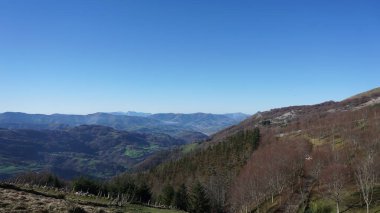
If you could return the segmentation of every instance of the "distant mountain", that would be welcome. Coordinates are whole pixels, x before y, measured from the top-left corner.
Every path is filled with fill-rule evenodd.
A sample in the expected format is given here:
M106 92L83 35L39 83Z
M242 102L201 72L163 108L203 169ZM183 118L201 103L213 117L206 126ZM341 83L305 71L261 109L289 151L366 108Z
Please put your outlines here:
M1 161L0 170L0 177L3 177L25 171L34 170L51 170L63 177L70 178L76 175L82 174L104 178L112 176L127 170L143 160L155 152L167 149L187 143L186 141L174 138L166 134L156 133L152 134L131 132L116 130L110 127L94 125L83 125L65 130L18 130L0 129L0 157Z
M249 117L250 115L242 113L229 113L225 114L222 114L232 119L237 121L241 121Z
M76 115L54 114L50 115L38 114L29 114L18 112L8 112L0 114L0 128L19 129L48 129L52 130L59 129L64 129L81 125L101 125L111 127L119 130L136 131L142 130L146 132L150 129L154 130L154 132L162 131L162 132L173 136L182 134L182 132L201 132L210 135L226 127L236 124L245 119L249 115L241 114L229 114L221 115L201 113L187 114L183 114L165 113L155 114L132 112L123 113L119 112L115 113L97 113L85 115Z
M135 116L140 117L147 117L153 114L151 113L137 112L133 111L130 111L126 112L112 112L108 114L119 115Z
M219 115L202 113L184 114L163 113L159 114L137 113L129 112L125 114L132 114L140 116L131 116L120 113L97 113L86 115L76 115L54 114L50 115L38 114L29 114L17 112L0 113L0 137L0 158L2 162L0 166L0 177L17 173L23 171L49 169L62 176L71 177L80 174L102 177L108 177L130 169L158 151L171 149L176 146L209 139L207 135L226 127L239 123L246 116L243 114L233 114Z
M204 133L208 135L214 134L216 132L227 127L234 125L250 116L242 113L220 114L196 113L191 114L169 113L157 113L159 114L154 114L148 117L167 123L168 124L177 125L187 127L190 129Z

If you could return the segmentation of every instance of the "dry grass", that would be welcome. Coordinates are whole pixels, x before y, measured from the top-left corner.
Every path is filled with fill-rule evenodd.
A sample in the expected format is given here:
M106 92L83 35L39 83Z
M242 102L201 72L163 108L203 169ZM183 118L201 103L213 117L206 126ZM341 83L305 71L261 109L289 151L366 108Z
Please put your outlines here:
M52 212L84 212L79 210L84 210L87 212L112 212L105 208L91 206L81 205L62 199L58 199L44 196L11 189L6 189L0 188L0 212L19 213L26 213L33 212L37 213Z
M92 213L122 212L131 213L184 213L181 211L156 208L133 204L121 207L108 205L104 200L93 198L80 196L76 196L72 194L64 194L64 196L58 196L56 192L52 191L41 191L37 189L22 188L12 185L0 185L0 213L52 213L59 212L70 213L81 213L85 212Z

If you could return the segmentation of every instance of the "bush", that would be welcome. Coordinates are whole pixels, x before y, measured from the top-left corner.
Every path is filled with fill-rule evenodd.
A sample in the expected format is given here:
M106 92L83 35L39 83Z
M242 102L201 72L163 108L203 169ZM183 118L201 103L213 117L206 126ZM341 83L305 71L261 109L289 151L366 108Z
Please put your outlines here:
M325 205L322 203L312 202L312 204L311 202L309 206L305 211L305 213L329 213L333 212L333 208L330 206Z
M74 207L69 208L68 212L71 213L87 213L83 208L76 206L72 206Z
M92 194L97 194L99 189L100 189L100 184L96 181L89 178L83 177L79 177L79 178L72 181L73 186L76 191L88 192Z

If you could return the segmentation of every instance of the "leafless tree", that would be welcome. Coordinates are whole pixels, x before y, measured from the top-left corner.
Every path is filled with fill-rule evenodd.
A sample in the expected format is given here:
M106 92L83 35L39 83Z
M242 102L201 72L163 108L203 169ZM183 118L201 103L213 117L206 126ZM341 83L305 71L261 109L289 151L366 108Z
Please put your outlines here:
M327 196L331 199L336 203L336 207L337 213L341 212L340 211L339 206L341 202L343 197L342 192L346 183L348 182L349 178L349 171L347 165L337 163L333 163L326 167L323 171L321 177L322 181L327 187Z
M373 151L368 151L361 159L357 159L357 161L355 167L355 174L356 182L366 206L367 213L369 212L369 207L372 201L373 190L376 182L376 172L374 159L374 155Z

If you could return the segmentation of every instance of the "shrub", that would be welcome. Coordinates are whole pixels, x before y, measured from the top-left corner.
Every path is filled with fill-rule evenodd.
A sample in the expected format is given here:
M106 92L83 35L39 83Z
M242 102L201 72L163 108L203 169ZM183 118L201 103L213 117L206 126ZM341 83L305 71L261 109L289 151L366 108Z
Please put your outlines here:
M330 206L328 206L322 203L312 202L311 204L310 202L309 208L306 209L305 213L329 213L333 212L333 208Z
M71 206L68 210L69 213L87 213L82 207L74 206L72 208Z

